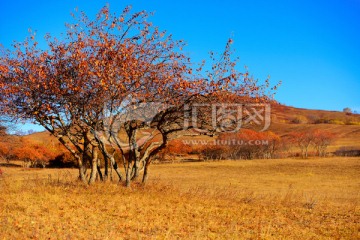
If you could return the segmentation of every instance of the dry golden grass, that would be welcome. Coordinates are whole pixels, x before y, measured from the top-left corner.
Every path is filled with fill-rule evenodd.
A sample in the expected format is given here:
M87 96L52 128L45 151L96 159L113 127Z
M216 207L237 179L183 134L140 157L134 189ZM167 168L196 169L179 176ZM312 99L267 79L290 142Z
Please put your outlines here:
M328 158L303 160L295 159L209 162L155 165L151 166L151 180L146 187L136 184L128 189L113 183L98 183L88 187L75 182L77 170L51 170L47 169L27 170L16 168L3 168L4 173L0 181L0 239L135 239L139 238L152 239L284 239L360 239L360 211L359 207L360 193L360 158Z

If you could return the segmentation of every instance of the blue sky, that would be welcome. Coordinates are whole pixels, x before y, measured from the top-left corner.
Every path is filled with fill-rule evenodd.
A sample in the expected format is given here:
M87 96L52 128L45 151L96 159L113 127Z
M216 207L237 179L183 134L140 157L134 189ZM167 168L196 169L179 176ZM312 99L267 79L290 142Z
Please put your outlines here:
M240 58L240 65L246 65L255 78L264 79L270 74L272 83L283 81L277 93L276 100L287 105L303 108L341 111L345 106L360 112L360 0L313 0L293 1L227 0L215 1L195 0L171 1L159 0L127 1L123 0L111 1L9 1L1 0L0 5L0 43L8 49L13 40L22 41L28 34L28 28L36 30L38 39L48 32L57 37L66 30L64 24L71 21L70 13L77 7L92 17L108 2L112 12L120 13L126 5L132 5L134 11L147 10L156 14L149 19L156 25L174 35L174 39L181 39L187 42L186 50L195 62L206 58L209 51L221 51L229 37L233 38L236 53Z

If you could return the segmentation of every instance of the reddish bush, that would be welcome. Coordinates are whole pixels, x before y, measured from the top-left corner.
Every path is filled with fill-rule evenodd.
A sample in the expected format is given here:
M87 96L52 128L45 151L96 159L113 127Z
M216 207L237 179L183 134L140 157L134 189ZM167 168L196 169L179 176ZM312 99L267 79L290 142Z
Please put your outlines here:
M201 154L205 161L206 160L216 160L227 159L231 159L232 157L229 151L227 146L222 146L215 145L211 146L207 146L202 149Z
M170 141L167 147L167 149L170 153L177 154L187 154L192 151L190 145L184 143L182 140L177 139L175 140Z
M55 153L49 150L49 149L42 145L34 145L26 144L23 146L21 146L15 149L14 150L14 155L19 159L23 160L26 167L36 167L40 165L43 167L45 167L48 161L56 157Z
M313 131L307 130L302 130L304 131L294 132L293 132L289 134L290 138L290 140L292 143L300 148L302 158L307 158L308 156L308 152L309 148L312 143L314 138Z
M8 158L10 154L9 147L6 143L0 142L0 159L6 159L4 160L8 161Z
M59 155L63 154L64 150L58 148L54 145L49 144L45 145L46 144L38 142L34 142L22 138L20 140L12 150L11 152L14 157L20 160L24 161L24 167L44 167L48 164L50 160L55 159Z
M315 130L313 134L314 134L313 143L316 150L317 155L321 157L327 156L326 155L327 151L326 153L327 148L335 139L335 135L332 133L328 131L322 130Z
M5 160L8 164L14 157L13 150L19 143L19 141L14 137L7 135L3 135L1 136L0 137L0 160Z
M326 150L329 145L334 141L335 137L335 135L328 131L324 130L316 129L317 130L307 129L309 130L305 130L297 132L293 132L289 134L290 138L290 141L295 145L300 148L302 158L307 158L309 155L309 151L310 145L314 147L316 151L316 155L321 157L326 156Z
M186 144L181 140L177 139L173 140L171 140L166 147L166 148L161 151L162 158L165 159L166 157L167 156L173 159L177 156L188 154L192 151L192 149L190 145Z

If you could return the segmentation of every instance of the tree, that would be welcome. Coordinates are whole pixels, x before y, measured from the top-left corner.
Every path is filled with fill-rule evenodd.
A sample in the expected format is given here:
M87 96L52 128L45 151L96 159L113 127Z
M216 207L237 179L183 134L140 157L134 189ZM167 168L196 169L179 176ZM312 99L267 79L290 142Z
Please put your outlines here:
M281 137L274 133L270 131L266 132L261 133L262 137L258 140L262 140L263 144L259 146L262 148L262 153L264 157L265 158L272 159L270 158L274 158L277 156L275 154L278 152L281 146L282 142Z
M343 109L343 112L347 114L352 114L352 109L348 107L347 107Z
M292 142L297 145L300 149L302 158L308 158L308 150L312 143L314 139L314 133L310 130L301 130L303 131L293 132L289 134Z
M310 129L306 130L304 130L297 132L293 132L289 135L292 142L298 146L300 148L302 157L307 159L308 155L308 150L311 145L313 145L316 151L316 154L320 157L325 157L326 155L326 150L329 145L333 142L335 138L334 134L328 131L319 129L314 130Z
M325 157L327 148L335 139L335 135L328 131L319 129L314 131L314 135L313 142L315 148L318 156L321 157Z
M222 101L243 101L243 96L250 97L254 101L263 101L267 99L265 92L270 84L259 85L247 72L241 73L235 69L236 61L231 59L231 39L226 45L225 51L216 59L212 57L213 63L210 71L203 71L202 67L194 70L189 58L181 52L185 42L173 40L171 36L155 27L147 21L148 14L144 11L131 14L128 6L119 16L110 13L107 6L100 10L95 20L91 20L82 12L78 18L74 15L75 23L67 25L68 29L65 39L59 40L47 36L48 50L42 50L37 47L34 34L23 43L15 43L13 52L5 51L1 54L0 69L1 112L11 117L29 120L41 125L61 142L73 155L77 160L79 168L79 179L85 183L93 183L96 179L107 180L109 173L109 165L113 168L121 181L130 187L130 182L137 179L143 168L143 183L147 180L149 166L153 156L163 149L172 138L178 137L184 128L194 128L200 126L212 131L211 119L201 111L208 111L211 103ZM188 118L194 112L191 107L194 103L200 103L206 106L202 109L198 109L196 125L192 121L184 127L184 118ZM119 169L118 162L124 167L125 177ZM100 167L101 155L104 162L104 173ZM89 179L85 176L89 165L90 169Z

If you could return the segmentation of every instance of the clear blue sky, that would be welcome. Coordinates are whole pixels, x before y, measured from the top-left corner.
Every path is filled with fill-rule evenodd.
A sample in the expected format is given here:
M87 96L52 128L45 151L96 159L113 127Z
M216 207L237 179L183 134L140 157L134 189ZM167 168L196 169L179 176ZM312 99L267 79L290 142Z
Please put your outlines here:
M77 7L92 17L108 2L112 12L120 13L126 5L132 5L134 11L143 10L154 11L155 15L150 20L161 29L173 34L175 39L183 39L188 43L186 50L194 60L199 61L207 57L209 51L221 51L229 37L233 38L237 55L240 56L240 65L246 65L255 78L264 79L270 74L273 83L281 80L283 83L275 97L278 101L287 105L304 108L342 111L346 106L360 112L360 0L307 0L297 1L223 0L219 1L211 0L156 1L146 0L128 1L124 0L108 1L12 1L0 0L0 43L8 49L13 40L22 41L28 34L28 28L36 29L38 39L48 32L55 36L65 31L64 23L71 21L70 13Z

